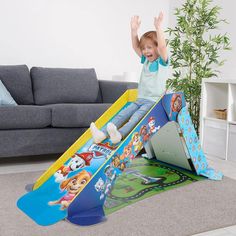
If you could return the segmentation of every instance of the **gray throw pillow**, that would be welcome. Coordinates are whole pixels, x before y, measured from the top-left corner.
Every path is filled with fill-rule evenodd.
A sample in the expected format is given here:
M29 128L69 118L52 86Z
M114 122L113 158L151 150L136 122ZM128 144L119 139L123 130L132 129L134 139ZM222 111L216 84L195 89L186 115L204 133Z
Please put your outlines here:
M13 106L17 105L17 104L2 82L0 79L0 105L13 105Z

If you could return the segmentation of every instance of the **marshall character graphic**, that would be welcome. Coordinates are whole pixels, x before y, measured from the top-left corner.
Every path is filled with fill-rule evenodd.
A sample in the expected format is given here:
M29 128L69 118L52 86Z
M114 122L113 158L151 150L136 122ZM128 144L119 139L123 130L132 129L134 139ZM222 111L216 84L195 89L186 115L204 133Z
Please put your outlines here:
M154 117L150 117L148 121L149 133L149 135L151 135L157 132L160 128L160 126L156 127L155 124L155 118Z
M90 166L90 163L92 159L96 156L99 156L104 155L99 152L86 152L82 153L78 153L74 154L71 158L71 161L66 166L62 166L58 169L54 175L55 179L55 182L60 183L65 180L70 172L75 171L82 168L86 166Z
M113 157L112 162L112 166L116 168L120 168L120 156L121 155L117 154Z

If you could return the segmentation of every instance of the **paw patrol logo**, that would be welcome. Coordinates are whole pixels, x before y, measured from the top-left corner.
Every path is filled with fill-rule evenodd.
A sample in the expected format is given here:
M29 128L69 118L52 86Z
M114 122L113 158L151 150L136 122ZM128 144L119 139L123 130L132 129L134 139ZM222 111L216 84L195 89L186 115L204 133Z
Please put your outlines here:
M89 151L96 151L101 153L107 156L110 155L113 149L109 144L92 144L94 145L90 146Z

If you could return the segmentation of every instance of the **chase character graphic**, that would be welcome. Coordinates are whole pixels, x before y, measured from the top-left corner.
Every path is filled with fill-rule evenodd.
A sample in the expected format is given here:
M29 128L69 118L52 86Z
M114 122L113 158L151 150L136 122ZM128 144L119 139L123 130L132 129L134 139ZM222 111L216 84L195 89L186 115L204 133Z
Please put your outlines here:
M61 205L60 209L63 210L67 208L78 192L82 190L85 186L91 177L91 174L88 172L84 170L83 170L76 175L63 181L60 185L61 190L63 190L67 191L65 195L58 200L48 202L49 205L57 205L57 204Z
M121 155L117 154L113 157L112 162L112 166L116 168L120 168L120 156Z
M143 125L140 130L140 134L142 138L143 142L144 142L148 141L149 137L148 130L146 125Z
M177 118L178 113L179 113L182 108L182 98L181 94L173 94L171 100L170 109L169 118L172 120L176 120Z
M130 158L125 156L125 154L120 155L118 154L117 154L113 157L112 162L112 166L116 168L117 168L122 171L127 167L129 166L130 162Z

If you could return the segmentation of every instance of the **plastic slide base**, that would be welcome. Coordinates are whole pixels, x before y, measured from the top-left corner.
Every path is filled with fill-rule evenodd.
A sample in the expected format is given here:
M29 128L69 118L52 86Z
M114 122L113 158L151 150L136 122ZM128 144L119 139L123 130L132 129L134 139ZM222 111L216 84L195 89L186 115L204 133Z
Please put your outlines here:
M100 206L86 211L85 212L81 212L75 215L69 216L67 218L68 221L74 224L82 226L86 226L96 224L102 222L106 220L105 214L102 206Z

